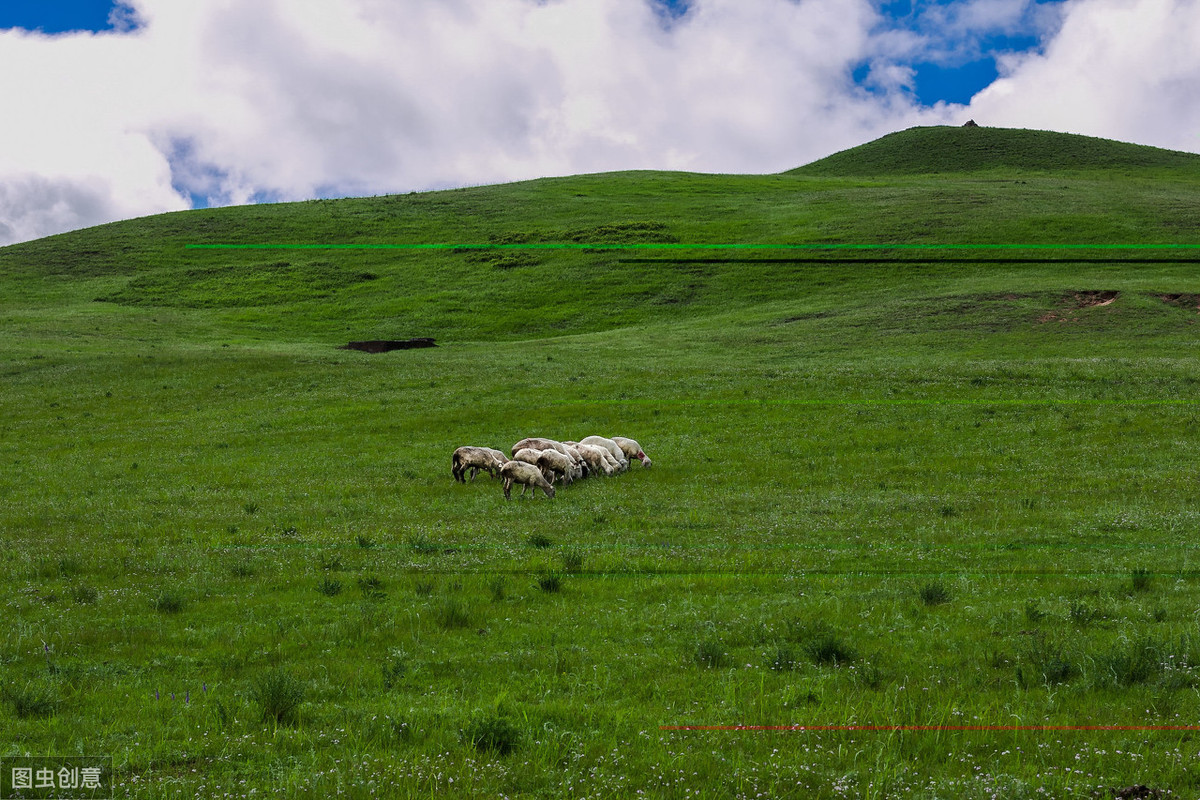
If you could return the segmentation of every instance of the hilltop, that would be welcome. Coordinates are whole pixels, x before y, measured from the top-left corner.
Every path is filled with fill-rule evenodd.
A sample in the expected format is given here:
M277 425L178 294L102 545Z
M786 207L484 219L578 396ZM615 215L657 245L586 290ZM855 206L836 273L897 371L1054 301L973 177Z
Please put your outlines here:
M1000 128L939 126L913 128L889 134L871 142L840 152L793 170L789 174L821 176L873 176L977 172L988 170L1029 171L1163 169L1200 173L1200 155L1086 136L1048 131Z

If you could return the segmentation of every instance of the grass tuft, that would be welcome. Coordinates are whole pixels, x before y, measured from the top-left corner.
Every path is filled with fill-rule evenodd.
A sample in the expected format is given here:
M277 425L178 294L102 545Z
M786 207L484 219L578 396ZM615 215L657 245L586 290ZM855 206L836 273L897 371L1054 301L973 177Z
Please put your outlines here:
M391 691L408 672L408 661L406 653L399 649L392 649L382 664L382 680L384 689Z
M512 721L498 711L474 716L467 724L462 732L462 737L464 741L474 747L477 751L491 753L503 756L510 754L520 746L522 738L520 731Z
M1023 688L1032 688L1038 686L1051 686L1066 683L1081 674L1081 670L1078 655L1065 649L1061 644L1049 641L1041 635L1035 637L1030 645L1018 660L1016 671L1017 683Z
M99 591L93 586L80 584L72 589L72 597L77 604L93 605L99 600Z
M582 571L584 558L583 551L573 549L562 553L561 557L564 571L569 574L576 574Z
M469 609L460 598L453 596L446 596L435 609L434 618L438 625L444 629L458 629L470 627L472 623L472 617Z
M723 643L717 639L712 637L701 638L697 643L693 652L693 658L696 663L705 668L716 668L724 666L730 662L724 648Z
M162 591L152 599L151 604L152 608L160 613L171 614L177 614L183 611L186 606L186 599L182 594L174 590L168 589Z
M290 724L296 721L300 707L305 697L305 685L290 672L283 668L277 667L262 674L251 683L250 696L259 706L263 720L277 724Z
M14 715L21 719L42 718L51 716L57 708L57 703L51 692L44 687L26 685L22 687L5 687L2 693L3 698L12 708Z
M316 588L318 592L326 596L331 597L338 595L342 590L342 583L338 580L332 578L327 575L322 577Z
M1138 568L1132 572L1130 579L1131 590L1136 593L1141 593L1149 591L1152 587L1153 579L1153 572L1142 568Z
M939 581L935 581L925 584L919 591L919 596L923 604L931 607L946 604L950 602L951 596L949 591L945 585Z

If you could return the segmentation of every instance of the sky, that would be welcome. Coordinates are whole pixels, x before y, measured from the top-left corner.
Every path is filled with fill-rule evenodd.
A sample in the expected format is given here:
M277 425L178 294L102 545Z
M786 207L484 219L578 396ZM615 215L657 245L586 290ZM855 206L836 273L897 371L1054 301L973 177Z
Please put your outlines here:
M2 0L0 9L0 245L120 219L188 208L405 192L623 169L664 169L727 173L776 173L913 125L961 124L1058 130L1200 153L1200 0L470 0Z

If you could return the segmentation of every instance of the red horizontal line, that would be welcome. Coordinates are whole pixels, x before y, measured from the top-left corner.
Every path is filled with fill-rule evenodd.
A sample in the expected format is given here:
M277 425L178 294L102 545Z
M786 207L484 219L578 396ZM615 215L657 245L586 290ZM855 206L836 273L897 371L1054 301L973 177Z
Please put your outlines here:
M1200 725L666 725L659 728L665 731L849 731L890 732L977 731L992 732L1015 731L1042 732L1067 731L1200 731Z

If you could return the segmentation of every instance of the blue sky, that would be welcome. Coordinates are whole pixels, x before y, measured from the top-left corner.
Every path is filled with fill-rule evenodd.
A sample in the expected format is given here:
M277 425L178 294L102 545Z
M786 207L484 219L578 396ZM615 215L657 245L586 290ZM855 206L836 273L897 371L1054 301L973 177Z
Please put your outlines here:
M622 169L659 169L719 173L774 173L916 125L979 125L1055 130L1200 152L1200 0L459 0L123 0L0 0L0 89L6 123L0 127L0 245L127 217L195 207L407 192Z
M110 31L117 28L126 29L125 24L114 25L110 18L116 6L109 0L4 0L0 5L0 28L18 27L28 30L38 30L50 34L78 31Z

